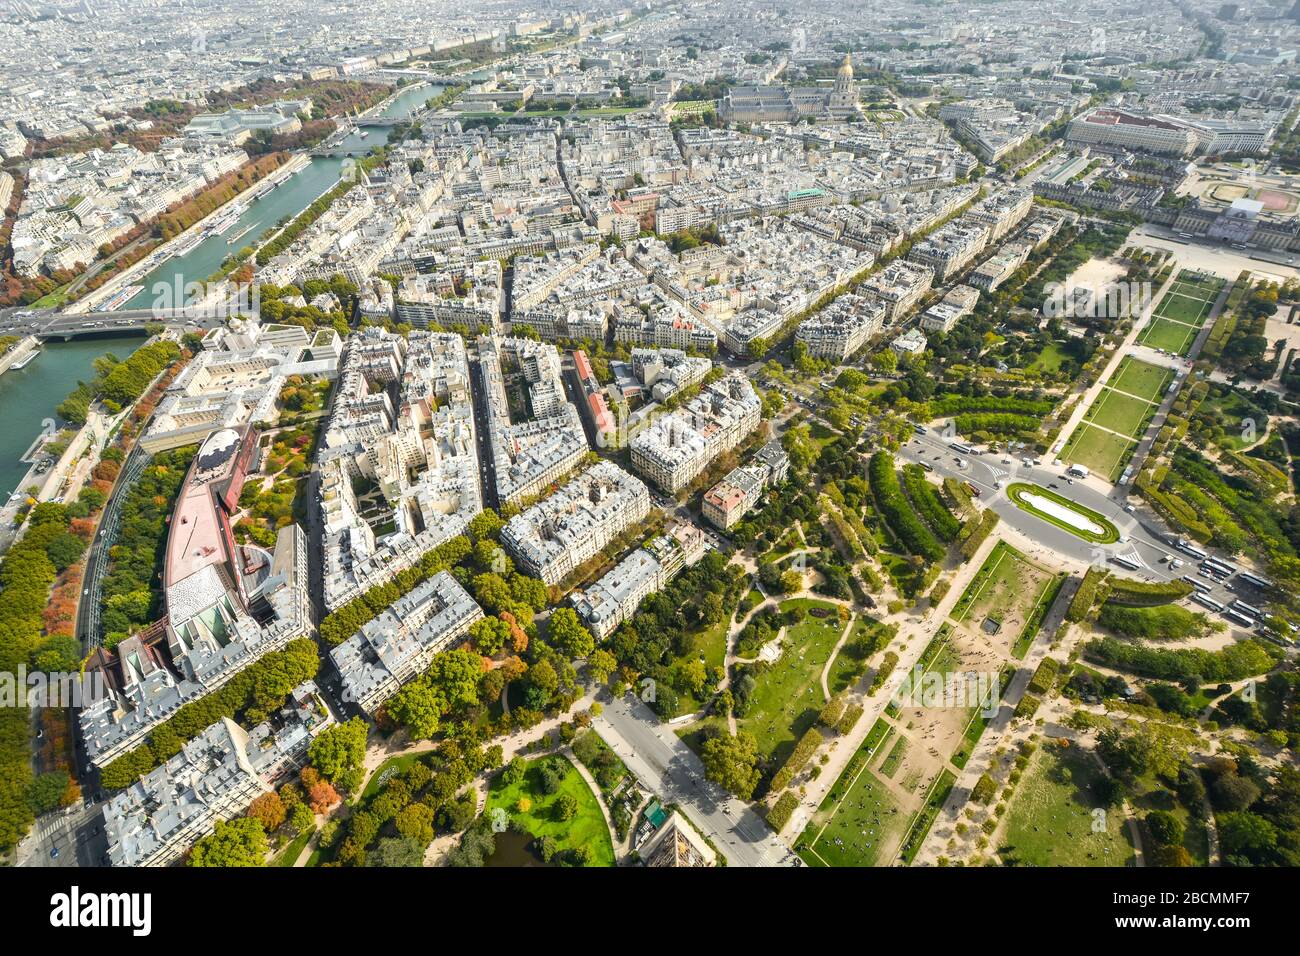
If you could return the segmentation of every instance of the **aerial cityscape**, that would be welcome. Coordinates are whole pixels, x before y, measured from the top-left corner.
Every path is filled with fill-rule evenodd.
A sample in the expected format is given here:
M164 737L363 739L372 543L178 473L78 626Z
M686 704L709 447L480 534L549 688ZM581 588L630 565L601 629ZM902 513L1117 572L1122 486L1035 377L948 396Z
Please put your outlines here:
M1297 0L846 0L702 2L315 0L13 0L0 24L0 816L0 862L7 868L1160 868L1224 872L1300 865L1300 10Z

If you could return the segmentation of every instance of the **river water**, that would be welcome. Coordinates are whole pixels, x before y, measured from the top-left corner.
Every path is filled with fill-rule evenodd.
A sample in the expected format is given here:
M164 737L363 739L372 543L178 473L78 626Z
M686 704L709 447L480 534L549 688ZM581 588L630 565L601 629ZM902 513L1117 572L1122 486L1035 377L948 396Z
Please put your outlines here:
M139 280L144 286L123 308L149 308L156 296L155 285L161 282L171 289L182 290L187 282L204 280L218 270L226 256L255 241L267 230L283 220L291 219L337 183L344 159L332 157L313 157L309 165L282 182L273 190L257 200L222 234L209 236L184 255L173 257L162 263ZM404 90L376 115L385 118L401 118L409 115L445 87L423 84ZM351 134L340 145L341 149L359 155L386 142L390 131L383 127L374 127Z
M29 468L18 460L44 428L43 423L79 381L91 379L93 359L110 351L122 359L144 342L144 336L83 338L67 342L51 341L44 346L42 354L23 369L0 374L0 460L0 489L6 500ZM180 290L189 281L202 281L218 269L226 255L256 241L264 231L286 217L291 218L336 184L343 162L341 158L313 157L308 165L252 204L224 234L208 237L184 255L175 256L158 265L140 281L144 287L125 307L146 309L155 298L154 285L162 281ZM442 91L442 86L422 84L403 91L377 115L384 118L405 117ZM358 156L387 141L389 128L374 127L349 136L340 146ZM242 233L249 230L231 244L226 240Z
M76 339L68 342L53 341L46 344L39 355L21 370L9 370L0 376L0 418L5 424L0 430L0 491L6 500L27 472L29 465L19 460L44 429L43 422L53 416L54 408L75 388L78 381L89 381L93 376L93 359L110 352L121 358L128 356L147 339L141 335L110 338Z

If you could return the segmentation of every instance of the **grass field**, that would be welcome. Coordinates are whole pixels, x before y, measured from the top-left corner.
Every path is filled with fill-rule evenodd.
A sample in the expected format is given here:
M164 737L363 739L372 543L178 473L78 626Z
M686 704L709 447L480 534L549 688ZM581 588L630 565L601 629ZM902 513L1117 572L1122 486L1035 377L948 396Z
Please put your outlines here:
M614 856L610 834L595 796L572 763L563 757L544 758L564 760L569 769L555 794L544 794L539 784L539 772L542 760L529 761L523 780L507 786L500 775L495 778L489 791L484 813L490 813L497 808L503 809L511 821L517 821L536 838L551 836L562 850L585 845L592 849L592 866L613 866ZM576 799L578 806L576 815L567 821L556 820L554 805L562 794L569 794ZM526 811L518 809L521 797L532 803Z
M1170 369L1126 356L1106 383L1081 422L1063 446L1060 456L1063 461L1084 466L1113 482L1120 476L1146 426L1157 409L1174 374Z
M890 860L884 856L901 840L908 816L902 812L893 796L869 768L869 764L878 759L891 734L891 728L881 719L872 728L864 742L830 790L796 844L796 850L809 866L856 867L888 864Z
M1101 771L1092 757L1075 745L1065 749L1049 743L1039 748L1012 798L998 852L1004 863L1031 866L1128 866L1134 863L1134 852L1120 811L1112 809L1101 815L1093 815L1100 805L1093 795Z
M1062 450L1060 456L1063 461L1082 465L1099 474L1104 475L1113 482L1122 472L1123 466L1138 443L1082 422L1076 429Z
M1134 439L1139 439L1158 406L1152 403L1109 388L1104 388L1089 410L1085 420Z
M810 613L806 621L786 630L781 656L755 676L757 682L744 716L738 719L739 727L752 733L762 754L779 764L788 757L799 737L813 724L825 701L820 684L820 676L845 626L839 619L836 606L815 600L796 599L780 604L783 611L796 606L830 611L826 618L816 618Z
M1002 622L1004 627L1015 623L1014 618L1019 618L1021 624L1052 578L1051 574L1032 563L1004 541L999 541L954 607L952 616L955 621L977 627L987 618L992 617Z
M863 667L862 662L842 648L831 666L827 682L831 695L839 693L854 683ZM860 615L855 622L848 639L845 644L845 649L866 632L885 628L880 622L866 615Z
M1184 270L1154 310L1151 321L1137 339L1138 344L1165 350L1178 355L1186 355L1204 324L1222 287L1222 281L1214 278L1201 279Z
M1186 355L1194 341L1199 330L1199 326L1194 326L1164 318L1154 318L1143 331L1137 340L1139 344L1158 349L1162 349L1177 355Z
M1173 370L1126 356L1106 384L1110 388L1151 401L1159 401L1173 377Z

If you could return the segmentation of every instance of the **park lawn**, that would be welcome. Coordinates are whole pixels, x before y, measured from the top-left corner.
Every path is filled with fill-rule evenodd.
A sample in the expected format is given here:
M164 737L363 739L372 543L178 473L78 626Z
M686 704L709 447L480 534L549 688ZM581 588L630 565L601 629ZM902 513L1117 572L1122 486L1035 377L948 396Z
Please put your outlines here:
M1144 330L1138 341L1143 345L1153 348L1165 350L1178 355L1185 355L1193 343L1199 330L1198 327L1164 318L1155 318Z
M828 674L827 682L831 695L837 694L854 684L861 673L865 672L860 661L844 650L860 636L870 630L881 630L885 626L875 619L865 615L859 615L847 640L843 649L837 654Z
M836 606L810 599L793 599L779 605L783 611L795 606L829 609L831 615L821 620L810 614L804 622L786 630L780 658L756 674L756 685L751 695L745 716L738 719L738 726L754 735L760 754L778 766L788 757L799 737L813 725L825 702L820 683L820 676L845 626L839 619Z
M541 792L537 775L542 760L527 761L524 779L508 786L499 773L493 781L488 794L484 812L489 814L497 808L504 809L512 822L518 821L534 838L552 837L560 849L570 849L585 845L590 846L593 854L593 866L613 866L615 861L611 838L597 799L571 761L563 757L541 759L563 759L569 768L556 793L547 795ZM572 819L565 821L554 820L553 806L562 794L569 794L577 800L578 810ZM518 810L519 799L525 797L532 802L528 811Z
M901 850L901 856L904 863L909 864L913 861L934 821L956 782L956 776L945 767L931 786L923 805L912 817Z
M1173 377L1173 372L1168 368L1126 357L1106 383L1110 388L1132 395L1158 402Z
M1089 410L1087 418L1090 422L1134 439L1139 439L1158 406L1143 399L1134 397L1109 388L1103 388L1099 398Z
M954 608L952 618L960 623L969 622L976 627L987 617L1004 618L1009 610L1026 600L1040 594L1044 581L1051 576L1032 564L1015 549L1004 541L999 541ZM930 666L937 668L937 663Z
M1067 357L1065 352L1057 342L1049 342L1028 366L1026 370L1051 374L1057 372Z
M1082 422L1071 436L1061 452L1062 460L1087 467L1092 471L1107 476L1112 482L1122 471L1123 465L1137 446L1137 442Z
M1176 290L1171 290L1160 303L1154 312L1156 316L1200 327L1211 308L1213 299L1206 300L1198 295L1188 295Z
M900 736L890 750L884 761L880 765L879 770L882 775L892 779L897 771L907 750L908 744L907 738Z
M892 728L881 719L872 728L862 746L849 762L840 777L830 789L794 848L809 866L869 866L886 864L890 860L882 858L882 851L897 844L907 820L893 796L867 767L887 739Z
M1003 862L1029 866L1132 866L1136 860L1122 812L1112 809L1105 814L1103 831L1093 832L1094 810L1101 806L1091 792L1103 775L1094 758L1076 745L1065 748L1046 742L1038 748L1029 767L1012 798L998 852Z
M1041 628L1042 623L1066 580L1062 573L1054 576L1045 584L1027 618L1025 624L1012 649L1012 657L1019 660L1024 658Z
M271 866L283 868L292 868L300 854L316 831L314 826L301 833L273 858Z

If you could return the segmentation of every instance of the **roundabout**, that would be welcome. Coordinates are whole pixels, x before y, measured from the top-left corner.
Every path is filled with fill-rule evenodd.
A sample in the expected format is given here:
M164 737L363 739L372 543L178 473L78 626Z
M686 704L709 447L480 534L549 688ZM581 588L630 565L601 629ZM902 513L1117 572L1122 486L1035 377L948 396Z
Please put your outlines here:
M1016 482L1006 488L1009 499L1018 507L1087 541L1098 544L1109 544L1119 541L1120 534L1116 526L1102 515L1050 490L1035 484Z

